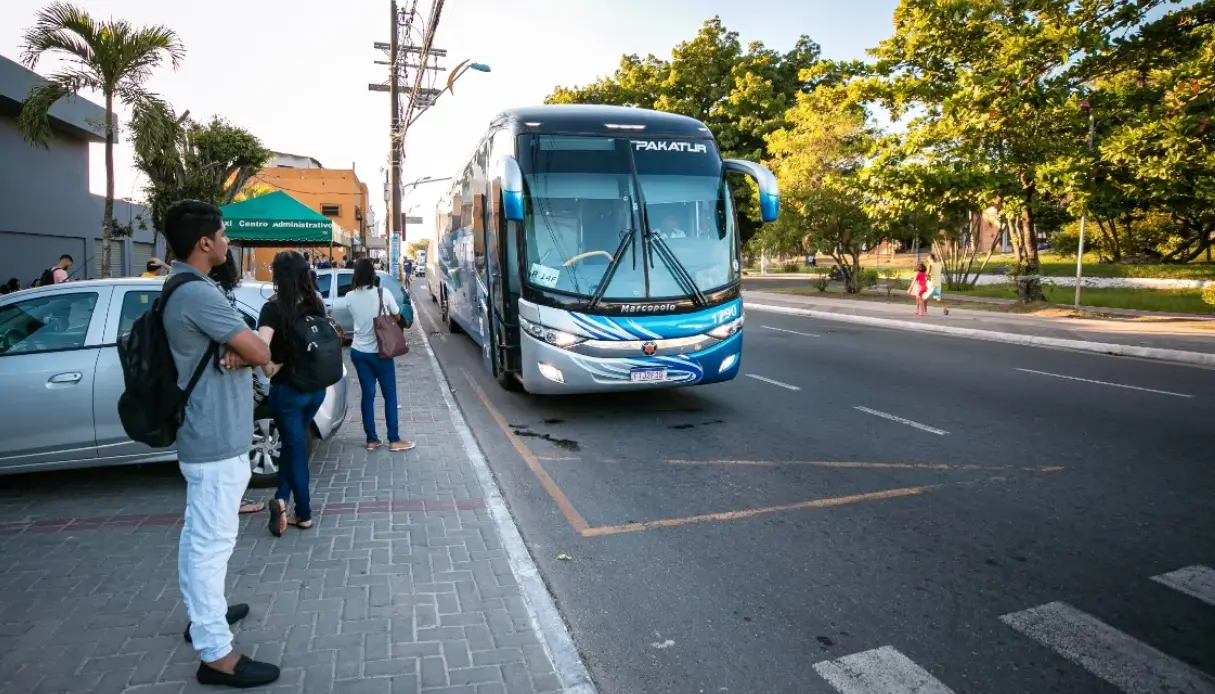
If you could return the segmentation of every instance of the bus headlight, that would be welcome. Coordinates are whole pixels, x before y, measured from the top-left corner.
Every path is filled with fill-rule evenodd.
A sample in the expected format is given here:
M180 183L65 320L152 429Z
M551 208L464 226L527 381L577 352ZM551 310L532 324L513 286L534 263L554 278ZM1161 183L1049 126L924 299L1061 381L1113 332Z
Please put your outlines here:
M744 321L744 317L740 316L739 318L723 324L709 331L707 334L715 338L723 340L730 337L738 332L742 329Z
M547 327L520 317L519 321L521 329L534 337L559 348L567 348L585 341L586 338L563 331Z

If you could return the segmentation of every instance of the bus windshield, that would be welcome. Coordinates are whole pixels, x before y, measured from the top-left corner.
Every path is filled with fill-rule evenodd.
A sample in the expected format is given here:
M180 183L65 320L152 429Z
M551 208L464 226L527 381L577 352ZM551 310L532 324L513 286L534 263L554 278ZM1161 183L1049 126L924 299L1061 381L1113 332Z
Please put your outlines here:
M734 218L730 193L723 177L721 159L712 140L651 140L640 137L624 138L542 135L521 135L518 149L527 200L524 227L529 284L589 298L597 293L613 260L620 256L601 298L619 300L682 298L692 293L686 283L691 280L702 293L725 286L738 279ZM649 233L661 240L643 236L646 221Z

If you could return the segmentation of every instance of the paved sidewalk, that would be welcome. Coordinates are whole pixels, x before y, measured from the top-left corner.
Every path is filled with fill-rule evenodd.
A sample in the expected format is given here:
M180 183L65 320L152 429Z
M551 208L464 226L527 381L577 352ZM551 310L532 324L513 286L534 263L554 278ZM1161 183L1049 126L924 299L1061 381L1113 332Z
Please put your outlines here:
M463 419L454 421L418 329L410 332L412 351L398 363L401 433L419 446L406 454L364 450L357 383L351 366L350 414L342 430L316 450L312 465L316 527L274 538L266 531L267 513L245 516L230 568L229 600L251 604L252 614L234 629L236 648L250 656L282 665L283 677L265 692L476 694L563 692L549 653L564 632L544 642L533 627L536 605L525 600L500 534L459 431ZM181 637L187 620L178 593L176 559L185 487L175 464L35 474L0 479L0 694L73 692L166 694L214 690L195 683L196 653Z
M936 302L930 302L928 316L916 317L912 305L875 301L744 290L743 295L745 303L777 305L845 315L853 315L996 332L1143 347L1170 349L1211 354L1215 352L1215 331L1193 327L1188 320L1134 321L1035 317L961 308L950 306L950 316L943 316Z

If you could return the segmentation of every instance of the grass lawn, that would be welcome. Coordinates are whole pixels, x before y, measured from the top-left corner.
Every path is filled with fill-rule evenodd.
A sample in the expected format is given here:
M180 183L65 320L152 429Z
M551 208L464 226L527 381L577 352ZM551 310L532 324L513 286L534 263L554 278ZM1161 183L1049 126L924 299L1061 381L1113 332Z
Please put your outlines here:
M1089 307L1130 309L1178 313L1207 314L1215 313L1215 308L1203 302L1200 290L1163 290L1124 288L1085 288L1081 292L1081 304ZM948 293L966 296L1008 299L1016 298L1012 285L987 285L964 291L949 290ZM1069 305L1074 302L1074 287L1067 287L1043 285L1047 303Z
M1207 263L1203 260L1181 265L1176 264L1130 265L1099 263L1096 255L1085 254L1084 275L1090 277L1184 279L1197 280L1215 280L1215 263ZM871 254L862 256L862 266L880 269L890 267L900 270L900 276L910 276L915 257L913 253L900 253L891 258L886 255L875 256ZM1068 259L1053 253L1040 253L1041 275L1053 277L1075 277L1075 258ZM1015 256L1008 254L993 255L983 274L1003 274L1002 268L1014 261ZM810 274L827 273L834 261L825 256L820 256L818 268L808 268L799 262L797 272ZM772 262L769 266L769 273L784 273L784 266ZM759 275L759 267L747 267L749 274ZM975 268L981 264L985 254L979 254L976 258Z

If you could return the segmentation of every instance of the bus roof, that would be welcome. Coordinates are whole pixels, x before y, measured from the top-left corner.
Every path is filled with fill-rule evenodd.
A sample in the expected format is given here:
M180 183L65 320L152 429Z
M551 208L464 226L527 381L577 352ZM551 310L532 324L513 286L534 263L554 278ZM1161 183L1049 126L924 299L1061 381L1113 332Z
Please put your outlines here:
M513 130L520 133L529 132L555 132L569 134L584 134L632 136L645 135L652 136L713 138L712 132L702 123L692 117L646 109L617 106L582 104L561 104L525 107L510 109L499 115L495 120L507 119ZM641 128L629 128L620 126L644 126Z

